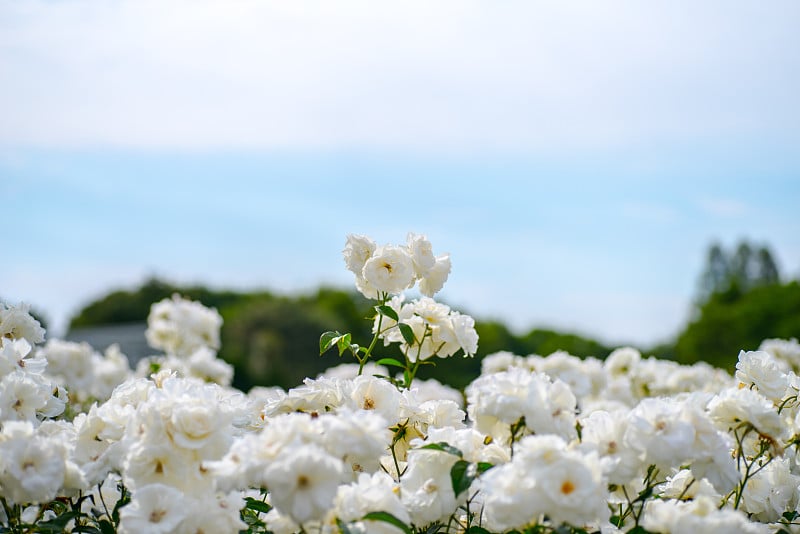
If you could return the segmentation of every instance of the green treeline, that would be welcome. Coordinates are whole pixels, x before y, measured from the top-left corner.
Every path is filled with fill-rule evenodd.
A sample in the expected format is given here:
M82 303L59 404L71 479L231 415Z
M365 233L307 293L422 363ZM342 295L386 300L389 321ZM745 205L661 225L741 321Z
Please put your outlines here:
M254 385L269 385L294 386L307 376L315 376L331 365L351 361L345 358L339 361L332 351L319 357L319 337L322 332L332 330L352 333L354 340L366 343L371 339L371 323L367 318L374 314L373 303L357 293L324 287L309 295L283 296L264 291L252 293L213 290L203 287L176 286L157 279L151 279L134 291L115 291L83 308L71 321L70 329L106 324L145 321L153 303L177 293L217 309L223 318L220 356L236 367L235 385L245 390ZM567 334L550 330L535 329L523 336L514 335L502 322L478 320L476 326L480 339L477 358L450 358L444 366L426 366L420 373L421 378L432 377L457 386L465 386L480 372L480 357L503 349L520 354L548 354L556 350L565 350L575 355L605 357L610 349L595 341L575 334ZM376 351L380 357L397 356L390 348Z
M246 390L255 385L295 386L306 376L315 376L326 368L340 362L332 351L319 357L318 342L321 333L330 330L352 333L354 341L364 343L371 339L372 302L353 292L324 288L308 295L286 296L264 291L250 293L173 285L153 278L134 291L116 291L86 306L71 321L70 328L129 322L144 322L153 303L177 293L217 309L224 319L220 356L236 366L235 386ZM777 266L768 249L742 242L733 253L728 253L717 244L710 247L706 268L700 278L700 286L692 320L671 342L655 347L639 347L642 352L687 363L703 360L729 370L733 369L740 349L755 350L763 339L800 337L800 284L796 281L781 283ZM433 377L461 388L479 374L482 356L502 350L522 355L533 354L547 355L561 349L577 356L605 358L612 348L585 336L536 328L523 335L515 335L500 321L482 320L478 315L475 326L480 337L479 351L475 358L450 358L444 366L425 366L419 373L420 378ZM391 347L377 352L378 357L397 356Z

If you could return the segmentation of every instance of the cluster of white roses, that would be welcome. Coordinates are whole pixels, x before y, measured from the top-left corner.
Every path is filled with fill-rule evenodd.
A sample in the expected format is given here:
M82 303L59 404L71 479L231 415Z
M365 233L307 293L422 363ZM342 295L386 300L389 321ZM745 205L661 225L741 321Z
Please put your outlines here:
M403 383L389 378L388 368L370 361L341 365L292 389L255 388L246 394L229 387L229 373L198 372L191 362L199 352L218 370L228 365L215 359L221 321L215 311L176 297L153 305L147 340L167 355L152 358L134 373L114 348L103 356L82 345L51 342L39 349L45 333L24 307L0 309L0 530L154 533L253 532L316 534L446 532L626 532L679 533L800 532L800 376L800 344L795 340L766 340L758 350L740 353L735 377L704 364L687 366L643 356L633 348L617 349L604 361L565 354L519 356L505 351L484 357L481 374L462 393L429 379ZM412 364L460 350L473 354L478 343L471 320L428 298L409 303L387 294L409 287L408 281L384 287L374 338L402 345ZM403 253L412 258L413 280L431 276L431 270L417 272L415 254L430 260L426 239L412 235ZM397 252L370 250L357 276L372 277L366 263ZM349 259L367 239L350 236L344 256Z
M385 347L392 343L399 343L401 350L411 361L426 360L434 356L446 358L462 350L465 356L472 356L477 352L478 340L473 317L452 310L447 306L425 297L405 304L403 295L392 297L388 304L395 312L397 319L389 317L376 317L374 321L373 332L383 339ZM408 325L413 335L413 342L409 343L399 328L394 328L400 323Z
M64 412L66 404L66 392L45 375L46 359L33 350L34 345L43 341L45 332L38 322L28 313L28 306L10 307L0 304L0 496L13 502L46 502L55 498L60 490L77 489L83 487L85 483L78 468L69 458L69 447L64 439L67 424L54 421L41 422ZM0 518L6 515L0 510Z
M216 310L207 308L198 303L173 295L172 299L166 299L154 304L148 317L148 326L146 337L151 347L163 350L166 356L155 356L141 361L137 370L138 376L146 376L152 368L167 368L176 371L183 376L193 377L223 385L230 385L233 377L233 368L223 360L219 359L216 352L220 346L220 330L222 323L222 318Z
M203 463L221 458L227 451L237 432L246 425L249 406L247 397L238 392L192 378L181 378L164 368L151 379L134 378L119 386L108 401L75 418L75 458L80 464L90 486L109 481L113 487L120 481L134 494L131 503L121 509L119 529L124 532L182 532L192 534L203 531L234 532L245 527L238 516L243 504L243 496L218 491L216 479L204 468Z
M0 497L0 525L29 524L30 530L40 523L53 530L59 508L54 498L74 499L87 518L123 532L234 532L247 527L240 519L243 495L218 492L215 480L201 464L223 457L237 432L259 418L259 407L237 390L224 387L232 376L231 366L215 357L221 319L215 311L176 296L152 306L147 335L153 347L168 350L166 356L152 356L133 374L125 357L114 344L101 356L87 344L52 340L38 349L34 347L44 340L44 331L25 306L11 307L0 305ZM89 519L72 518L58 527L68 530L89 525ZM134 499L127 505L126 491L134 490ZM148 378L152 369L161 369ZM223 385L212 383L217 377Z
M387 245L377 246L373 240L364 235L348 235L344 255L347 268L356 275L356 286L363 295L371 299L379 299L381 294L395 295L413 287L418 280L419 290L423 295L431 297L441 289L449 276L451 265L449 254L437 256L433 254L431 244L425 236L409 233L405 246Z
M41 354L37 354L33 347L44 340L44 330L36 320L29 314L26 306L12 307L0 304L0 421L24 421L34 423L40 419L56 416L64 411L66 398L65 390L56 386L51 379L44 374L48 362Z
M39 355L47 361L47 374L68 391L73 408L78 404L84 405L93 401L103 401L108 399L116 386L124 382L131 374L129 361L116 344L109 346L102 355L93 349L89 344L50 339L39 351Z
M337 343L340 354L349 347L362 368L369 359L378 339L382 339L385 347L398 342L404 363L390 358L384 360L405 370L395 383L409 388L421 363L433 357L446 358L461 350L466 357L473 356L477 350L478 338L473 318L452 310L446 305L434 301L431 297L442 288L448 277L451 267L449 255L434 256L431 244L425 236L410 233L404 246L384 245L379 247L368 237L361 235L348 235L343 254L347 268L356 275L356 286L365 296L378 300L373 327L373 340L367 349L350 343L348 335L342 335L337 332L326 332L321 339L322 352ZM425 296L406 303L404 291L413 287L418 280L418 290Z

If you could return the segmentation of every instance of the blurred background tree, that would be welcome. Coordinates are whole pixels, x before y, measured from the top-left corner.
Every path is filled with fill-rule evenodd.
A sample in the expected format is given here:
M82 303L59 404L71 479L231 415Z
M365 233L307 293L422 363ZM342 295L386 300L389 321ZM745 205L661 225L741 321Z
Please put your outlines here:
M768 246L755 244L744 240L738 243L733 252L727 252L717 243L712 244L708 253L706 266L701 276L698 298L690 323L677 337L673 346L660 346L661 355L667 355L682 363L691 363L701 360L732 371L735 367L739 350L754 350L767 338L788 338L800 336L800 287L796 280L782 283L778 266Z
M770 250L767 246L758 246L742 240L736 248L734 253L727 253L719 243L713 243L709 249L705 270L701 276L699 292L700 305L710 299L713 295L732 291L745 292L756 287L776 284L780 282L779 270Z

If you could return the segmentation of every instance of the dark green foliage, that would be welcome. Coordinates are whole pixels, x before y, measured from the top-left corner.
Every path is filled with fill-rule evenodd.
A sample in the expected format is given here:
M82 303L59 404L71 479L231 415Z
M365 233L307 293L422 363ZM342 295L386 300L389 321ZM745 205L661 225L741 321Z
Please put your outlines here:
M131 291L125 290L115 291L87 305L70 322L70 328L74 328L117 323L140 322L146 320L150 310L151 305L176 293L190 299L199 301L205 306L219 309L230 304L251 298L252 295L231 291L218 291L199 286L181 287L156 279L150 279L139 288Z
M114 292L86 306L71 322L71 328L125 322L145 322L152 304L176 293L218 310L223 318L220 357L233 364L236 371L233 385L245 390L255 385L279 385L285 388L296 386L307 376L313 377L332 365L355 362L348 350L341 358L333 350L320 357L319 337L328 330L350 335L353 343L367 343L372 336L370 318L376 313L374 303L355 293L325 287L311 294L294 297L277 296L268 292L248 293L212 290L204 287L180 287L153 278L137 290ZM478 354L474 358L450 357L445 365L424 365L419 372L419 378L433 378L462 389L480 373L482 356L504 349L522 355L534 353L546 355L556 350L565 350L575 355L605 357L610 350L594 340L550 330L534 330L523 336L515 336L501 321L478 321L475 326L480 338ZM378 342L372 361L384 359L395 372L391 359L403 361L403 357L395 346L385 347ZM379 312L392 319L393 310L384 306ZM435 364L441 360L434 358L430 361Z
M321 358L319 340L322 333L331 329L352 334L352 338L358 340L370 338L370 324L363 319L369 310L368 304L359 310L355 299L345 293L326 289L318 292L315 296L295 298L282 297L255 298L219 310L224 320L220 356L233 364L236 369L234 386L246 390L255 385L279 385L289 387L297 385L306 377L314 377L328 367L345 362L350 363L352 358L339 358L333 353Z
M697 316L678 337L674 351L677 362L688 363L703 360L720 367L733 370L740 350L756 350L764 338L800 338L800 283L794 281L786 284L766 285L743 291L735 285L726 291L713 294L700 308Z
M386 306L375 308L374 303L353 292L323 288L314 293L295 297L277 296L267 292L249 293L213 290L202 287L180 287L154 279L133 291L116 291L88 305L71 321L71 327L145 321L152 304L175 293L218 309L224 320L220 356L236 366L235 386L246 390L255 385L279 385L285 388L296 386L307 376L314 377L328 367L355 360L346 349L349 343L366 343L372 336L370 318L378 312L393 320L394 311ZM763 339L800 337L800 289L797 282L780 285L778 268L768 248L742 241L732 254L715 244L709 248L707 267L702 275L695 317L676 340L645 350L646 354L690 364L702 360L730 370L735 364L739 350L755 350ZM482 356L503 350L524 356L530 354L548 355L560 349L579 357L593 356L604 359L612 349L595 340L575 334L537 328L521 336L515 335L501 322L476 320L476 329L480 337L478 354L474 358L450 357L444 366L435 356L419 369L418 378L433 378L462 389L480 373ZM379 342L370 360L385 360L393 373L403 357L396 346L385 347ZM331 351L320 357L319 337L330 330L352 335L337 342L338 353ZM400 332L409 339L413 333L407 328Z
M582 357L593 356L600 358L605 358L611 350L595 340L571 333L556 332L552 330L534 329L519 340L522 346L521 354L537 354L545 356L559 350L565 351L573 355Z
M672 343L665 343L651 349L647 354L688 364L703 361L730 371L734 370L740 350L756 350L763 339L800 337L800 296L797 281L781 285L778 266L768 247L742 240L733 252L727 252L717 243L712 244L708 253L706 266L701 276L695 310L691 321Z

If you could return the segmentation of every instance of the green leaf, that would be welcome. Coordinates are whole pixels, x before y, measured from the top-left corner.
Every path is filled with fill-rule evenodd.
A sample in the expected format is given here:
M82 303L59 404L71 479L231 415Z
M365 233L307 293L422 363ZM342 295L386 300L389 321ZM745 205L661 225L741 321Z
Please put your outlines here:
M268 513L272 508L269 504L253 498L249 496L246 500L245 508L251 509L261 513Z
M102 534L116 534L116 530L113 525L110 521L104 519L99 521L98 520L98 525Z
M101 534L103 534L101 530L96 527L87 525L78 525L71 529L71 532L78 533Z
M67 523L81 515L81 513L76 511L68 511L50 520L38 523L37 528L42 532L57 532L59 533L64 532Z
M641 491L638 495L634 502L643 502L653 495L653 487L648 486L648 487Z
M363 516L362 520L381 521L392 525L400 529L407 534L413 534L412 529L398 518L391 514L386 512L371 512Z
M476 476L476 469L474 465L464 460L458 460L450 470L452 487L456 496L458 496L469 488Z
M782 517L788 521L792 521L798 517L800 516L800 514L796 511L788 511L783 513Z
M477 465L477 470L478 474L482 474L490 469L494 467L494 464L487 462L478 462Z
M471 526L467 529L466 534L490 534L492 533L488 530L482 527L478 526Z
M385 365L403 368L405 368L405 365L399 361L393 358L390 358L386 357L388 358L383 358L377 361L376 364L381 365Z
M402 336L408 345L414 345L416 340L411 326L405 323L398 323L399 328Z
M112 514L112 520L115 525L119 525L119 510L126 505L130 503L131 499L131 494L129 490L121 483L117 484L117 488L121 495L114 507Z
M337 347L339 352L339 356L343 356L342 355L346 349L347 350L350 345L351 341L351 334L347 333L339 337L336 341Z
M414 448L417 450L436 450L445 452L456 456L463 459L463 454L461 450L457 448L452 446L445 442L439 442L437 443L432 443L422 446Z
M395 321L399 321L399 317L396 311L392 307L385 305L375 306L376 311L380 314L389 318Z
M320 337L320 355L327 351L336 341L341 335L339 332L332 331L328 331L323 333Z
M252 528L262 526L266 523L259 519L259 513L249 509L243 508L240 512L240 517L250 528L245 532L253 532ZM240 533L244 531L240 531Z

